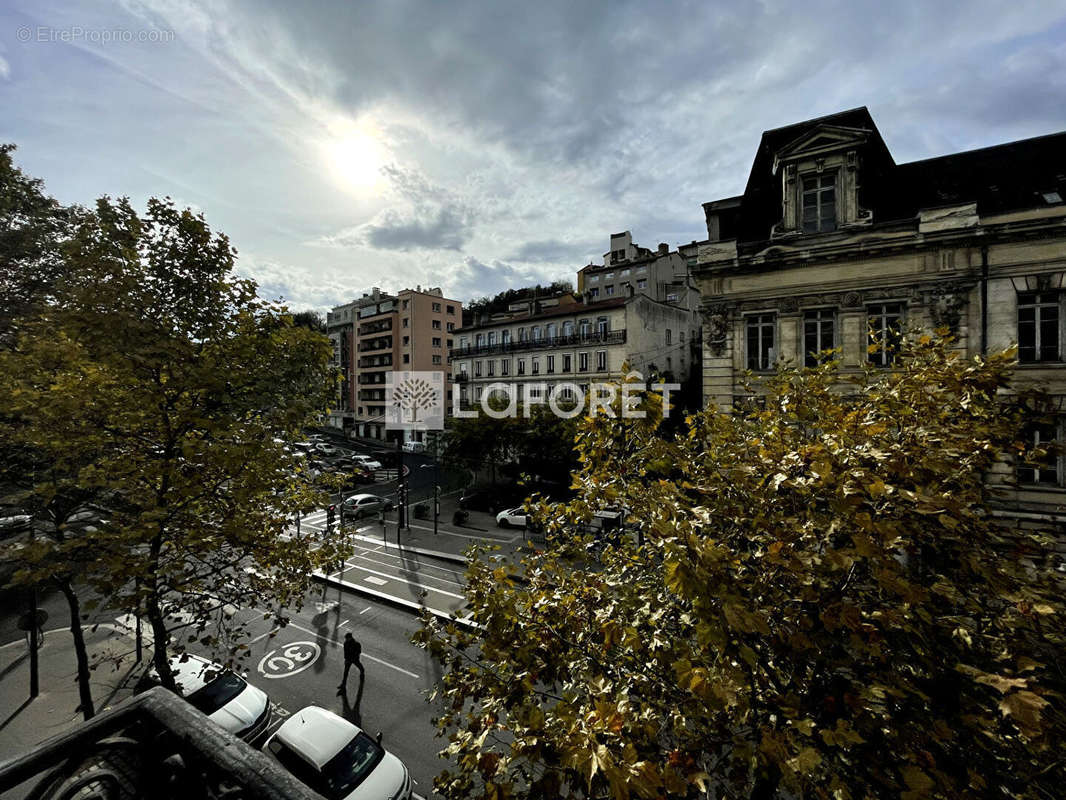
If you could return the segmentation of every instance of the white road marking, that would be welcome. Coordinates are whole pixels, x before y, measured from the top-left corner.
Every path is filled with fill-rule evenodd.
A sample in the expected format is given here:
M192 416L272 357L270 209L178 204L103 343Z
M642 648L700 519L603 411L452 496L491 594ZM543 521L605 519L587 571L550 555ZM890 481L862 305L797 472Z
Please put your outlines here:
M402 668L382 659L367 654L364 648L362 657L370 660L409 676L414 679L419 680L419 675ZM306 628L295 623L290 622L288 626L303 631L312 635L319 636L319 632ZM328 636L323 636L324 640L332 643L337 646L344 647L341 641Z
M360 616L373 608L368 606L360 612Z
M386 585L388 581L373 575L369 575L364 577L364 581L369 582L375 585L381 586Z
M421 570L411 570L404 566L400 566L404 563L401 558L399 566L395 562L381 561L366 557L364 554L355 556L367 562L384 566L395 567L406 572L418 572ZM444 567L416 562L419 567L426 569L435 569L446 573L455 577L460 574L458 571ZM451 579L427 575L426 577L431 579L440 581L462 587L465 583ZM400 558L397 556L391 556L394 558Z
M367 568L355 563L348 562L348 567L361 570L376 575L381 576L389 580L395 580L426 591L431 591L458 599L462 600L466 599L465 595L458 594L406 580L403 578Z
M249 645L257 642L272 635L281 629L280 627L276 627L271 630L260 635L255 637L248 642Z
M338 627L342 627L348 624L350 620L346 619L345 620L340 623L339 623Z

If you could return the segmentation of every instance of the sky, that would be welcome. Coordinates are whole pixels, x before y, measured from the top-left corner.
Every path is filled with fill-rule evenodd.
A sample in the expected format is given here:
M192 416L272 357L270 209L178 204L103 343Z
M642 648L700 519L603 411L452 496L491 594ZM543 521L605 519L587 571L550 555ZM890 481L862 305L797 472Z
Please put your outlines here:
M238 251L239 272L258 281L262 296L321 311L356 298L374 285L389 291L431 285L462 301L537 282L570 279L587 263L601 263L612 232L631 230L636 243L651 248L706 239L701 203L742 192L762 131L857 106L867 105L897 163L1066 130L1066 0L879 1L539 0L535 3L459 0L245 0L201 2L186 0L5 0L0 6L0 140L17 144L16 162L64 203L91 203L98 195L127 196L142 209L149 196L166 196L203 214L213 229L226 233Z

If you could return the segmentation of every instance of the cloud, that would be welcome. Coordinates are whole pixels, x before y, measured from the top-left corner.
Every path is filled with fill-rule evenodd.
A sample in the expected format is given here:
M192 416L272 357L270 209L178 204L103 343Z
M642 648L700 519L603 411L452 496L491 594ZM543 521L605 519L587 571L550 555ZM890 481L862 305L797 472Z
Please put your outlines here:
M11 73L10 63L0 54L0 79L5 80L9 80Z
M585 264L585 260L599 248L603 248L606 238L602 241L568 242L555 239L538 240L525 242L507 258L511 260L523 262L551 263L568 264L578 269Z

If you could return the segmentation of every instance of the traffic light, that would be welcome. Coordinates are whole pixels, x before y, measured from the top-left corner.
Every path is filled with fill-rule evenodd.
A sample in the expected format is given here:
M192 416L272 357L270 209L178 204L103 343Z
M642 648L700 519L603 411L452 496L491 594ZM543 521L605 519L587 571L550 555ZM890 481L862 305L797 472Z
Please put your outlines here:
M332 504L327 507L327 527L332 526L334 522L336 513L336 506Z

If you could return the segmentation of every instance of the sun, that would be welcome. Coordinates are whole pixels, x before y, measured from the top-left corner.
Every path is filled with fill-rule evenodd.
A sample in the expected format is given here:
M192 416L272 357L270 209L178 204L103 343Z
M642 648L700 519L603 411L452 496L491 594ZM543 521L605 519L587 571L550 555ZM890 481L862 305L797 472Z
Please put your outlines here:
M361 126L351 126L349 129L327 140L323 147L326 164L332 178L342 187L358 191L373 188L383 181L381 169L386 162L386 150L379 137L373 131Z

